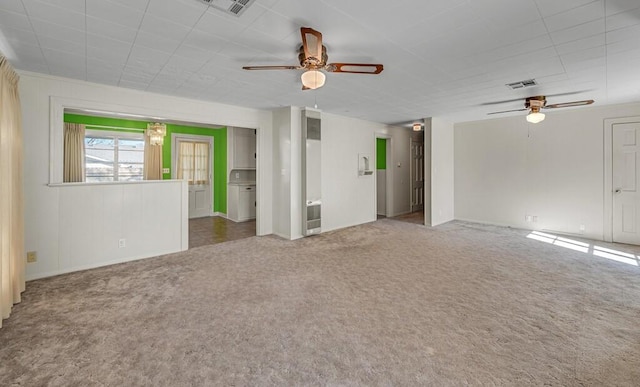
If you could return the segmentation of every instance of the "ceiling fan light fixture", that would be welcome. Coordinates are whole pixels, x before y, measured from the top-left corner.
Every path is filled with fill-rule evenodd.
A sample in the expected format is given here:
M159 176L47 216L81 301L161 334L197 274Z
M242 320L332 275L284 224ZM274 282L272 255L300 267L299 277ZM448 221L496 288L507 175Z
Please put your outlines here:
M531 110L533 111L526 116L526 120L530 123L534 123L535 124L540 122L544 120L545 118L545 114L538 111Z
M309 70L304 72L301 76L301 80L303 85L307 88L312 89L316 89L321 87L324 85L326 77L324 73L318 70Z

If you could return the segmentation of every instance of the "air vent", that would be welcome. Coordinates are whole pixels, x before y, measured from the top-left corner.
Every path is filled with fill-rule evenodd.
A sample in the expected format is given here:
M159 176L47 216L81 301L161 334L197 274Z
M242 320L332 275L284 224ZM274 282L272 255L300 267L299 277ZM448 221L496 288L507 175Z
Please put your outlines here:
M525 80L517 82L506 84L509 88L514 89L518 89L535 86L537 85L537 82L533 79L527 79L529 80Z
M198 0L214 8L224 12L231 15L239 17L255 0Z

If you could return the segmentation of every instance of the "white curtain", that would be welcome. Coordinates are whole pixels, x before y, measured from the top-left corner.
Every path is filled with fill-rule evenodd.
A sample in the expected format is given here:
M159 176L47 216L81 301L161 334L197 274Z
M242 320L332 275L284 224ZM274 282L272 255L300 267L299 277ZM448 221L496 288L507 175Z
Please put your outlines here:
M84 145L85 137L85 126L82 124L68 123L64 122L64 143L63 182L81 182L85 181L85 149Z
M178 171L177 175L178 179L187 180L189 184L206 184L209 180L209 167L210 163L209 156L209 144L205 142L194 142L182 141L179 143L178 158Z
M20 302L21 298L21 293L25 288L24 218L23 191L23 145L20 101L18 91L18 82L19 78L5 57L0 55L0 328L3 320L9 317L13 304Z
M162 180L162 145L150 145L150 136L148 136L146 130L145 132L144 138L145 143L144 148L144 168L143 170L144 180Z

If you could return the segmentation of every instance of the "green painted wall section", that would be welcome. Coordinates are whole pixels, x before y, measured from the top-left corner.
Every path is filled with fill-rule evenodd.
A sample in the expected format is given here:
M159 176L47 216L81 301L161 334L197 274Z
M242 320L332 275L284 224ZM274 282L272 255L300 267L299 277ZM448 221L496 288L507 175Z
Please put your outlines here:
M386 168L386 139L377 138L376 141L376 151L377 169L385 170Z
M227 128L215 129L181 125L167 124L167 134L164 141L163 148L163 168L171 168L172 133L207 136L213 137L214 148L213 185L214 200L213 207L214 212L227 213ZM102 117L96 117L73 114L64 114L64 121L71 123L81 123L86 125L88 129L130 132L140 133L140 129L146 129L147 121L141 121ZM171 179L171 173L163 174L163 179ZM101 128L98 126L116 127L117 128ZM91 127L96 124L98 127Z
M214 138L213 145L214 149L213 153L214 161L213 179L214 201L213 207L215 212L227 213L227 128L216 129L167 124L167 134L164 141L163 148L163 166L166 168L171 166L171 148L172 144L171 133L192 135L211 136ZM171 179L171 174L164 174L163 179Z

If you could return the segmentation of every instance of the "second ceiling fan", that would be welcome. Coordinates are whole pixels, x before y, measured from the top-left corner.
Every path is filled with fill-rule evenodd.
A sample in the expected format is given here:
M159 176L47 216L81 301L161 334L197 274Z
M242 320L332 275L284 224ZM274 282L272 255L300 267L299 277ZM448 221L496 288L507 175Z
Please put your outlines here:
M328 59L326 48L323 44L322 39L322 35L320 32L308 27L301 27L302 46L298 49L299 66L246 66L242 69L249 70L305 70L301 77L303 86L303 90L314 89L324 86L326 76L321 70L334 73L378 74L383 71L383 64L347 63L327 63Z
M569 107L583 106L593 104L595 100L585 100L551 104L548 105L545 96L533 96L525 99L524 108L502 111L488 113L489 115L520 111L525 111L530 110L526 117L526 120L531 123L538 123L544 120L545 114L540 111L544 109L551 109Z

